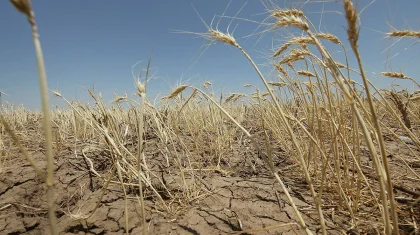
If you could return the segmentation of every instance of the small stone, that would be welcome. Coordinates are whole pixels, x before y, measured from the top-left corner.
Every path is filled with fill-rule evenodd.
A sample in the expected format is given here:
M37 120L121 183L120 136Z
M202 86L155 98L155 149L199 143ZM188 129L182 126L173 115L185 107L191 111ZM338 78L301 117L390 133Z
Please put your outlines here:
M406 136L399 136L399 139L406 143L407 144L413 145L414 143L412 139Z

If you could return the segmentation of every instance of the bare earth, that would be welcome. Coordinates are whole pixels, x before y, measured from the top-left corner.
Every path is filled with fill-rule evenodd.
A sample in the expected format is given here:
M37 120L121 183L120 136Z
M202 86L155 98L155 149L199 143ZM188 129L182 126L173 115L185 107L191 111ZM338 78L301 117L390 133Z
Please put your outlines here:
M201 185L195 185L194 195L189 195L190 201L181 201L184 197L170 196L162 192L162 197L171 208L165 211L158 199L145 189L146 199L146 221L149 234L303 234L297 225L297 217L280 188L262 162L246 141L238 142L228 162L223 163L227 171L207 170L201 176ZM102 193L103 180L93 176L93 192L89 188L90 180L82 157L71 154L71 150L63 150L55 161L55 200L60 234L123 234L125 230L125 198L121 185L110 184L96 212L89 219L75 219L77 215L88 214L93 211ZM10 157L0 176L0 234L49 234L48 219L44 184L36 175L24 158L16 150ZM285 155L281 149L277 147L275 163L279 169L279 173L292 196L310 230L316 234L319 230L318 217L313 205L313 201L300 168ZM407 193L395 189L401 225L414 222L420 225L420 208L418 204L410 209L408 204L420 194L420 183L406 178L409 172L401 172L402 161L390 156L391 169L395 178L395 183L412 191ZM325 199L323 207L328 233L333 234L353 233L348 215L339 212L336 205L331 205ZM170 192L176 194L177 182L173 167L163 167L163 157L151 147L146 150L150 167L161 174ZM129 189L127 193L128 215L128 230L130 234L141 234L142 227L139 202L134 191ZM366 221L360 221L359 231L376 234L375 225L379 218L368 215L378 208L360 208L366 211ZM96 167L105 174L110 167L100 160L101 152L90 153ZM387 144L400 155L406 157L411 154L398 143L388 139ZM45 166L43 151L36 151L31 153L39 166ZM374 169L363 169L375 176ZM334 197L334 192L324 192L329 197ZM420 174L419 167L414 166L415 171Z

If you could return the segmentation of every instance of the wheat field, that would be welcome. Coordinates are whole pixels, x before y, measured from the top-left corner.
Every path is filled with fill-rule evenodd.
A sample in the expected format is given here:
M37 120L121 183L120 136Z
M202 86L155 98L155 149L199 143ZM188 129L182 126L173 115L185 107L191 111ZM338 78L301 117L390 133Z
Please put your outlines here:
M236 84L247 87L249 93L216 93L210 81L198 86L180 84L154 105L147 96L151 58L142 75L135 78L136 96L116 95L111 105L104 102L99 91L87 90L91 102L69 100L58 91L48 89L42 51L30 0L11 0L12 5L27 18L31 26L38 67L43 111L37 112L9 103L2 104L0 115L0 234L420 234L420 85L416 79L394 71L382 71L383 79L409 80L417 90L391 88L379 89L369 81L358 44L360 30L357 11L351 0L344 0L342 13L347 22L345 39L318 30L300 9L285 9L271 4L267 11L267 22L261 23L270 33L287 27L300 31L296 36L291 35L284 44L277 45L268 57L275 79L267 77L229 30L223 31L206 22L202 32L181 32L200 36L210 43L220 43L245 57L255 72L255 82L263 83L263 90L252 84ZM420 39L418 31L403 29L389 32L384 37ZM338 61L328 49L330 44L340 47L347 53L344 61ZM50 94L68 104L66 108L50 108L49 99ZM350 66L348 56L355 56L357 63Z

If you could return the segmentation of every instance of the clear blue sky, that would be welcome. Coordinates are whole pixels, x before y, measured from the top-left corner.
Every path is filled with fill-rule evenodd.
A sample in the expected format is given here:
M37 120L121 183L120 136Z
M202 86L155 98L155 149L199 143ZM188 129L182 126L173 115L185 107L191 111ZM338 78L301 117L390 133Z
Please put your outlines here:
M165 94L181 80L197 85L206 80L211 81L217 88L235 92L244 90L243 85L247 83L261 84L253 70L243 56L235 49L226 45L213 45L200 57L203 40L193 35L172 33L172 30L183 30L203 33L206 29L190 4L192 3L206 22L210 22L214 14L222 14L229 2L224 0L153 0L147 1L73 0L71 1L32 1L45 58L50 89L57 89L68 99L90 100L85 89L95 83L95 91L102 91L105 101L111 101L114 92L120 95L126 93L130 95L135 91L130 68L137 62L143 60L138 69L145 66L151 50L155 48L152 65L156 78L149 85L149 95L153 97L159 94ZM420 0L377 0L365 10L361 17L362 22L360 46L370 79L381 87L389 86L394 80L381 78L374 74L391 68L418 79L420 60L420 45L414 44L420 40L402 40L390 47L396 41L385 38L384 34L392 28L420 30ZM7 0L2 0L0 4L0 89L8 93L3 99L33 109L40 109L38 79L30 28L24 16L16 11ZM335 11L342 12L342 1L310 1L303 8L314 24L325 32L333 33L339 36L342 40L346 40L344 17ZM258 34L246 41L243 37L249 35L257 29L257 24L236 20L233 25L239 24L234 35L243 46L255 59L258 63L267 63L266 56L272 50L270 34L258 42ZM265 9L259 0L248 0L246 5L238 17L262 21ZM226 14L233 17L246 1L240 0L233 0ZM275 38L274 46L277 47L286 38ZM360 0L359 10L372 1ZM219 28L223 31L229 22L226 18ZM60 103L57 98L51 98L51 104ZM387 58L400 53L387 64ZM278 0L279 6L285 6L284 1ZM339 48L331 48L338 52Z

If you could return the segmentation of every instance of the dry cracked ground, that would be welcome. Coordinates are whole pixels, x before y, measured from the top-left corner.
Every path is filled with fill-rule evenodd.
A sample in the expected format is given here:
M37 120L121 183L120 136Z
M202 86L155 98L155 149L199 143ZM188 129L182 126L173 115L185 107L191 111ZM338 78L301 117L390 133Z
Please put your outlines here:
M279 186L257 157L252 164L257 167L256 171L251 167L251 163L243 159L251 159L252 153L236 153L237 157L231 157L229 172L212 171L201 178L201 188L196 190L197 195L189 195L195 198L187 203L173 203L169 211L163 211L156 198L146 197L146 213L147 231L151 234L302 234L297 225L297 217ZM81 157L70 154L55 158L55 202L60 234L124 234L126 229L124 208L127 202L128 230L129 234L142 234L142 226L138 199L134 193L128 191L126 201L121 185L110 184L95 213L87 219L78 219L82 215L93 211L102 193L103 181L94 177L91 182ZM0 175L0 234L49 234L45 187L27 162L17 151L13 151ZM279 172L310 230L316 233L319 232L319 221L306 183L297 165L281 154L280 150L275 161L280 170ZM352 233L348 218L333 211L335 207L324 201L324 213L329 234L339 234ZM399 212L403 222L420 219L419 207L414 207L414 211L407 211L403 201L398 201ZM39 166L45 166L43 151L36 151L31 154ZM413 193L420 192L420 184L406 181L400 176L398 182L409 185ZM414 196L397 191L400 198L409 198ZM380 219L370 218L367 222L373 226ZM368 231L365 226L362 230L369 234L376 232L375 227ZM393 158L392 167L396 169L400 163ZM152 158L150 165L160 161ZM169 178L168 168L163 177Z

